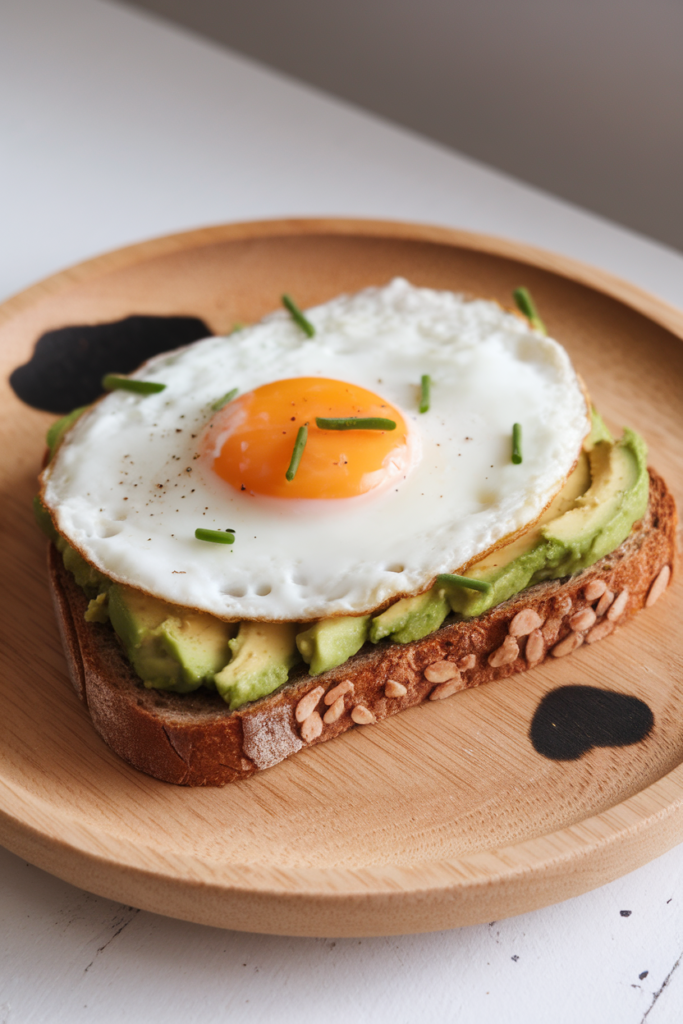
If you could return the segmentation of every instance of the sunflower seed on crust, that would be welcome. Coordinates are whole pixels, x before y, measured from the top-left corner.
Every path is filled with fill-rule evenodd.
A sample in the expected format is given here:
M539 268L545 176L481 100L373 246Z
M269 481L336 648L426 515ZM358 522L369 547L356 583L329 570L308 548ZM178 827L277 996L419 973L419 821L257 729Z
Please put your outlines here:
M324 724L331 724L337 721L344 711L344 696L343 694L336 699L323 716L323 720Z
M535 664L542 659L544 652L544 642L542 633L540 629L535 629L529 636L527 641L525 653L527 661L529 665Z
M611 621L617 621L621 616L625 610L629 597L629 592L626 587L617 597L610 607L607 613L607 618Z
M601 597L605 593L607 586L604 580L597 579L590 581L584 589L584 596L587 602L591 603Z
M305 720L301 727L301 737L306 743L310 743L321 735L323 728L323 722L320 715L317 711L313 711Z
M430 682L439 683L447 681L454 678L459 677L460 673L456 665L452 662L445 660L440 660L434 662L425 668L424 673L425 678Z
M650 588L645 604L646 607L650 607L657 601L668 585L671 573L670 566L666 564L660 571Z
M598 617L603 616L614 600L614 593L607 589L600 599L595 609Z
M297 722L302 723L311 715L325 691L323 686L317 686L304 696L298 703L295 710L295 717Z
M572 599L567 593L557 598L555 603L555 607L559 616L562 617L570 611L572 607Z
M456 664L460 671L466 671L470 670L474 668L476 664L476 654L468 654L460 659Z
M407 687L403 684L394 680L388 680L385 686L385 696L389 698L395 698L403 696L407 693Z
M552 648L551 653L556 658L562 657L571 653L577 649L584 641L583 637L580 633L572 632Z
M538 613L534 609L528 608L522 610L515 615L511 621L509 627L509 636L516 637L526 636L541 626L543 621Z
M361 704L354 706L351 712L351 717L354 722L359 725L366 725L375 723L376 719L373 713L368 708Z
M345 680L333 687L325 694L324 703L327 705L333 705L339 697L354 690L354 684L349 680Z
M429 700L432 701L444 699L452 695L463 687L455 679L438 685L433 689L429 695Z
M581 632L592 626L595 622L597 617L595 611L589 607L578 612L571 617L569 621L570 629L575 632Z
M614 631L616 624L608 619L603 619L590 629L585 638L585 642L589 644L600 640L604 638Z
M519 655L519 646L515 638L508 635L501 646L491 653L488 658L488 665L495 668L514 663Z
M556 640L561 624L561 618L553 617L547 620L541 630L544 641L548 644L552 644Z

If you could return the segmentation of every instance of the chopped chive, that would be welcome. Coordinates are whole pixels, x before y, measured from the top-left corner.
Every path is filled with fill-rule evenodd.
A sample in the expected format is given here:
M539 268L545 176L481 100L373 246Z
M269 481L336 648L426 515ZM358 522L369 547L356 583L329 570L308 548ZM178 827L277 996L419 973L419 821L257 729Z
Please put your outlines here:
M543 334L547 334L547 330L544 323L539 316L534 302L529 291L524 287L514 288L513 295L514 301L518 308L528 319L531 326Z
M315 328L297 306L289 295L283 294L281 298L283 304L290 314L292 318L310 339L315 335Z
M224 544L232 544L235 540L235 536L233 532L227 532L198 528L195 531L195 538L202 541Z
M446 586L456 586L486 593L491 589L491 583L454 574L439 574L436 579L436 582Z
M239 388L234 388L211 404L211 409L218 411L235 398L238 393Z
M421 394L419 406L419 412L424 413L428 412L430 408L431 378L429 375L422 375L421 380Z
M289 466L285 475L287 480L291 482L293 480L298 468L306 445L308 433L308 425L307 423L299 428L295 442Z
M329 430L352 430L356 429L367 430L394 430L396 427L396 422L392 420L379 417L361 418L347 417L349 418L324 418L316 417L316 424L320 429Z
M521 424L517 423L513 424L512 437L512 454L511 458L513 464L521 464L523 460L522 455L521 440L522 442L522 429Z
M110 391L115 390L124 390L145 395L161 392L166 388L165 384L119 376L112 374L107 374L102 379L102 387L106 390Z

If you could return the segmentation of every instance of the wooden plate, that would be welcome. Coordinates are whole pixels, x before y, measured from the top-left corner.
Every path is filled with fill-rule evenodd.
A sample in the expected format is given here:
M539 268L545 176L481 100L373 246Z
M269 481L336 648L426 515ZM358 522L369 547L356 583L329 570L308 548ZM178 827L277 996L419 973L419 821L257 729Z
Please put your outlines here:
M115 320L131 313L189 314L202 316L216 333L266 314L287 289L305 306L402 274L418 285L460 290L509 302L512 288L523 283L531 288L552 334L563 341L607 420L639 429L649 440L652 463L682 496L683 314L600 271L514 243L436 228L370 221L308 220L222 226L148 242L95 259L38 284L0 307L0 354L3 362L0 464L3 587L0 596L4 671L0 683L0 841L22 857L76 885L129 904L193 921L257 932L335 936L417 932L497 919L572 897L637 867L683 839L682 586L675 583L664 599L615 636L549 666L401 714L374 729L359 729L225 790L183 790L149 778L123 764L98 738L69 684L46 586L44 542L33 525L30 506L50 416L20 403L5 381L10 370L27 360L41 332L62 325ZM550 761L536 753L527 737L531 718L542 694L565 683L591 683L635 695L651 705L656 728L644 742L627 747L594 749L576 762Z

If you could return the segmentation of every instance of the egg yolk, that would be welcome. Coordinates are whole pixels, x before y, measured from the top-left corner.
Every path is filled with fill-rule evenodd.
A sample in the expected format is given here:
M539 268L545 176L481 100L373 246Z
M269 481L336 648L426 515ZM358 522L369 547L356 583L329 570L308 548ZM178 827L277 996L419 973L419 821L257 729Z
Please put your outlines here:
M277 381L260 387L233 400L213 418L206 436L206 454L214 472L238 490L280 498L311 499L334 499L354 497L403 477L409 466L410 450L406 423L398 410L379 396L361 387L332 379L305 377ZM393 420L397 426L392 430L362 429L339 430L318 428L315 418L380 418ZM308 424L307 442L294 478L290 481L286 478L299 428Z

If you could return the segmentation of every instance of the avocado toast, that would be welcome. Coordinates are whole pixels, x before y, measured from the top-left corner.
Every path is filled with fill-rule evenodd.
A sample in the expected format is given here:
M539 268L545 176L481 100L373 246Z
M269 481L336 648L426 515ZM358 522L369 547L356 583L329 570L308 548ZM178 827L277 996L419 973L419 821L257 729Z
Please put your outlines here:
M50 575L74 682L101 736L126 760L157 778L191 786L235 781L355 725L366 726L405 708L529 668L607 636L634 611L655 601L668 584L673 564L676 511L665 485L648 467L645 443L629 429L616 441L593 409L563 349L525 308L529 324L493 305L396 282L313 310L316 327L297 311L296 330L272 316L239 339L208 339L179 356L162 357L135 378L105 377L128 395L63 419L48 435L52 458L43 475L37 513L51 539ZM215 362L241 360L242 386L259 384L235 400L238 387L215 399ZM348 528L360 512L379 512L369 543ZM420 362L440 374L431 397L432 376L423 374L418 409L409 407ZM323 374L347 372L383 386L383 395ZM275 352L284 372L314 366L317 375L280 378L268 363ZM366 343L369 315L373 325L381 360ZM225 526L224 509L238 528ZM365 352L366 370L354 369Z
M618 547L574 574L537 582L468 620L447 612L445 623L418 639L399 642L388 638L366 643L341 664L313 676L300 664L275 691L230 711L218 693L203 689L183 694L143 685L110 624L85 619L91 601L53 543L49 549L49 572L56 612L74 686L87 706L95 728L112 749L136 767L157 778L181 785L223 785L268 768L299 750L333 738L352 727L369 725L424 701L444 699L462 690L533 668L548 659L567 656L581 646L607 637L639 610L654 603L669 583L674 559L677 519L674 501L660 476L649 470L647 509ZM412 617L413 626L427 624L423 605ZM491 555L481 570L491 572ZM444 599L425 595L430 604Z

